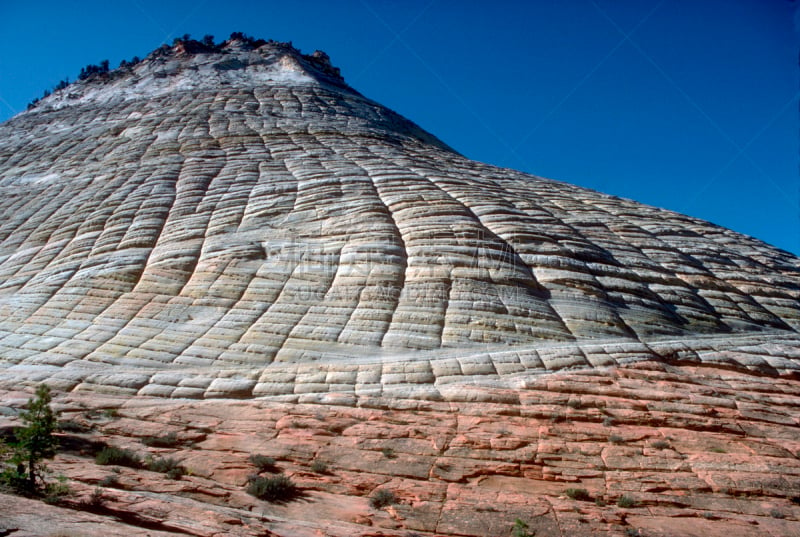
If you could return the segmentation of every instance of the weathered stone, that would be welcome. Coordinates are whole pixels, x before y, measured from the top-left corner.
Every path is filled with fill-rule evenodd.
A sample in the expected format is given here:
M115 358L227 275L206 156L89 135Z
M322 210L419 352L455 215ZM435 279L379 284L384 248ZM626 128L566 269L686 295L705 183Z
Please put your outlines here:
M469 161L412 123L349 88L324 54L302 55L290 45L231 39L218 51L188 41L157 50L138 65L72 84L0 127L0 426L13 426L32 386L45 381L55 389L58 408L90 432L68 434L53 469L66 476L74 493L59 508L0 494L0 533L35 535L76 532L88 535L425 535L506 535L519 517L538 535L703 534L797 535L800 516L800 421L800 260L761 242L692 218L543 178ZM143 455L175 457L191 474L176 481L146 470L100 468L90 458L92 441L129 448ZM247 480L260 471L248 460L253 453L268 456L304 493L297 503L267 504L244 493ZM376 509L368 499L379 491L392 491L398 503ZM173 446L147 447L141 439L175 432ZM581 501L569 488L582 489L596 502Z

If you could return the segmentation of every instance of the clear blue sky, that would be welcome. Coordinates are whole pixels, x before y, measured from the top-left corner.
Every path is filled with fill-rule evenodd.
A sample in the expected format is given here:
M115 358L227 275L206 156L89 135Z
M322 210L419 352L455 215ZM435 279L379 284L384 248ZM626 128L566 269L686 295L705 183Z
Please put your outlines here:
M798 48L800 2L788 0L545 0L516 1L390 0L244 2L203 0L181 2L143 0L66 2L0 0L0 120L5 120L64 77L74 79L82 66L108 58L112 66L186 33L198 38L211 33L220 40L236 30L267 39L291 41L303 51L326 50L352 87L413 120L468 157L580 185L710 220L800 255L800 199L798 121Z

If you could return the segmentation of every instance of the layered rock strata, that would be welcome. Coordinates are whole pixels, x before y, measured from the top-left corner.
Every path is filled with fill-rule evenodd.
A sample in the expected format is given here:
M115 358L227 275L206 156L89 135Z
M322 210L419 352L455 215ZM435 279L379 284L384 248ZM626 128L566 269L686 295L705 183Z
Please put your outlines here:
M0 494L0 531L16 536L106 536L373 537L507 537L518 518L538 537L579 537L641 535L649 537L774 537L800 534L800 434L800 386L796 380L767 377L705 365L668 366L652 362L638 362L625 367L537 376L524 389L472 388L473 401L437 402L414 399L363 399L360 404L279 403L273 400L197 401L75 393L57 396L55 403L70 431L61 434L62 450L50 467L65 477L72 492L57 507ZM189 473L177 481L154 471L94 464L93 456L104 444L178 461ZM261 476L285 475L301 489L296 500L277 504L258 500L244 492L249 476L260 471L249 459L254 453L273 458L275 464ZM0 391L0 430L16 423L15 415L30 394ZM393 494L396 502L378 507L371 500L382 491ZM151 438L170 439L153 448Z
M186 398L283 396L321 398L328 394L416 393L421 398L443 399L450 383L517 386L534 373L625 364L637 360L698 361L777 374L797 372L800 317L800 261L790 254L706 222L566 184L467 160L415 125L348 87L322 53L307 57L285 44L269 43L257 48L233 39L218 51L189 54L185 47L161 48L136 65L70 85L0 126L0 382L7 386L46 380L59 389Z

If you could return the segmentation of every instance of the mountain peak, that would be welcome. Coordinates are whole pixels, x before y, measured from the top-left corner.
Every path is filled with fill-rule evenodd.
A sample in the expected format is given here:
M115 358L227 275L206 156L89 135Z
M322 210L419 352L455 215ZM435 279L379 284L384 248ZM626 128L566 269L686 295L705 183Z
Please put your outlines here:
M78 81L71 84L62 83L52 94L45 92L44 98L35 100L29 108L40 110L57 109L69 104L154 97L169 92L226 86L291 85L317 85L358 94L346 84L338 68L332 65L328 54L319 50L305 55L291 43L253 38L235 31L229 39L215 45L210 35L202 40L191 39L188 35L176 39L171 46L166 44L155 49L142 60L123 61L118 68L109 71L107 60L98 66L90 65L82 70Z
M392 138L413 139L453 152L448 146L404 117L365 97L346 84L338 68L332 65L328 53L318 50L310 54L303 53L290 42L256 39L235 31L228 40L216 44L211 36L199 41L186 36L158 47L141 60L123 61L117 69L109 70L107 61L83 68L78 81L71 84L61 83L54 92L34 101L27 112L10 121L41 123L38 114L61 113L69 124L76 124L76 116L95 113L98 108L136 114L149 107L140 103L182 99L188 91L193 97L185 99L199 109L206 107L199 101L223 94L242 92L250 95L248 107L258 102L262 113L275 120L293 124L298 131L328 127ZM158 105L148 113L158 117L166 111ZM44 121L62 121L53 116ZM182 113L193 114L187 107Z

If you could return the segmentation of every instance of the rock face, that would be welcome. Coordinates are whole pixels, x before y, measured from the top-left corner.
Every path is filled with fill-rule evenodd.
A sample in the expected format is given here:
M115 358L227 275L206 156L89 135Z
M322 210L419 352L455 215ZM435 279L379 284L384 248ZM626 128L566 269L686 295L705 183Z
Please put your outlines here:
M0 495L7 530L35 535L72 526L85 535L507 535L516 517L529 522L538 535L616 535L636 527L651 535L747 535L796 533L800 492L798 413L800 351L800 259L753 239L692 218L543 178L469 161L414 124L349 88L323 52L304 56L289 45L233 39L215 51L185 43L157 50L139 64L92 76L57 92L0 127L0 389L8 427L25 396L17 391L47 381L68 415L93 431L71 441L141 447L141 436L170 429L195 447L170 449L194 474L170 483L143 472L121 471L113 488L103 480L104 470L87 462L87 447L60 455L55 463L85 500L99 483L110 496L102 503L51 507L44 527L35 504ZM247 454L260 451L277 458L307 494L303 503L273 506L246 496ZM400 504L377 511L367 498L383 487L397 492ZM595 504L564 497L566 487L585 488ZM121 419L95 420L108 406L122 407ZM311 471L314 459L328 464L331 474ZM635 497L635 507L615 504L626 493Z
M764 342L795 346L800 319L800 262L789 254L708 223L565 184L469 161L408 121L348 88L324 55L305 56L289 46L270 42L255 50L234 39L218 52L189 54L184 46L158 50L139 64L68 86L0 127L0 351L5 384L46 379L60 389L178 397L239 397L340 392L355 394L386 388L419 390L421 397L439 397L437 385L477 378L514 381L519 374L622 363L659 354L667 339L668 355L703 359L709 352L725 363L786 373L798 366ZM729 351L745 347L748 353L732 357ZM710 335L698 344L688 341L696 335Z
M12 536L182 536L378 537L508 537L518 518L537 536L580 537L642 535L650 537L774 537L800 534L800 434L800 385L796 380L764 377L707 366L670 366L640 361L625 368L540 375L522 389L473 388L476 401L364 400L359 407L341 404L287 404L263 399L186 401L78 393L62 395L55 400L70 431L62 434L62 451L50 465L53 471L67 476L72 493L56 507L0 494L0 531L18 529ZM303 495L287 504L262 502L244 493L248 476L259 471L248 459L254 453L274 458L275 466L261 475L284 474L300 487ZM153 471L93 464L93 444L113 445L146 456L174 458L187 468L189 474L176 481ZM0 392L9 416L29 394ZM389 491L397 498L394 504L376 508L370 500L381 491ZM153 436L168 439L162 446L148 447ZM12 420L0 415L0 429ZM586 498L573 491L586 490Z

